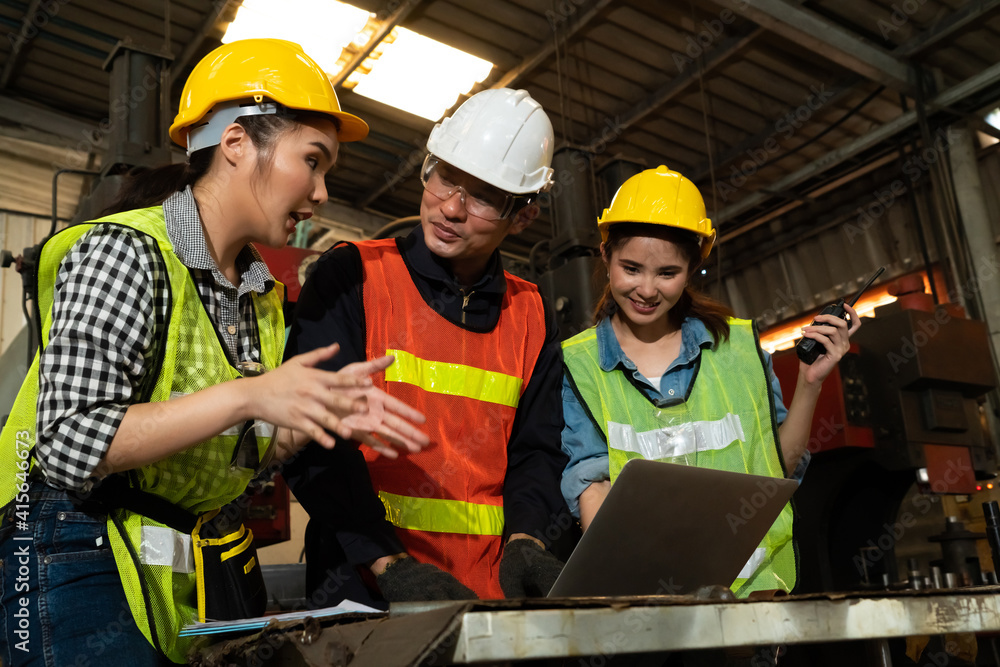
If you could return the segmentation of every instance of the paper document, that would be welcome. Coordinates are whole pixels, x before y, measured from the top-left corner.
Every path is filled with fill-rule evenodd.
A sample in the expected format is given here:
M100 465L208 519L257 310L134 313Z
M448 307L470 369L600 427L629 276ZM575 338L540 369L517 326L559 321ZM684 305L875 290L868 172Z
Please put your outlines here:
M296 611L261 617L223 621L212 621L204 623L196 623L185 626L179 633L180 637L251 631L262 629L272 621L282 621L299 620L311 617L320 620L346 613L370 613L383 614L387 612L347 600L336 606L313 610Z

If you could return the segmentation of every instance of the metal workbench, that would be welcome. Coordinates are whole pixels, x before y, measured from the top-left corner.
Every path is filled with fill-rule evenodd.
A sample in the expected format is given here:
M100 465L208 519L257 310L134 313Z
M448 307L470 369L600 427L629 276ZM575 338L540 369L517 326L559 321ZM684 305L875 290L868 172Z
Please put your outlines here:
M880 595L797 596L766 601L697 602L683 598L621 598L566 601L565 606L554 600L551 608L517 609L474 609L463 614L459 631L445 651L440 651L438 664L513 661L527 659L590 656L778 644L820 643L952 633L1000 632L1000 586L944 591L910 591Z
M590 664L606 664L605 658L709 649L803 645L799 651L820 651L826 656L860 646L866 655L829 664L891 664L890 638L981 635L978 643L994 661L980 664L1000 664L993 638L982 635L1000 633L1000 586L963 589L791 596L761 601L733 600L702 600L686 596L506 600L393 604L387 614L347 614L320 622L312 619L269 624L265 630L209 647L197 663L209 667L234 664L327 666L332 664L365 667L465 664L507 664L525 660L561 661L596 656Z

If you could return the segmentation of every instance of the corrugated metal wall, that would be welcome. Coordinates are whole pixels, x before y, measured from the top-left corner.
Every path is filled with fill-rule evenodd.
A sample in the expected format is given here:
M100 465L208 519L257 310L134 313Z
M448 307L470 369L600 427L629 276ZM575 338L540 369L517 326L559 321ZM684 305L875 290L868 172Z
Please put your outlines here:
M813 310L855 291L880 264L886 266L886 273L878 282L923 269L924 265L911 206L906 197L902 195L871 223L854 214L826 230L725 276L721 288L715 280L704 286L706 291L730 305L739 317L757 318L761 326L765 327ZM979 167L995 238L1000 239L1000 151L993 151L979 162ZM918 188L916 192L920 214L924 222L931 262L938 261L930 225L938 224L927 188ZM856 207L867 207L871 202L858 200Z
M89 168L86 155L75 150L7 136L0 136L0 204L0 249L10 250L15 256L21 255L24 249L41 241L49 231L51 223L52 191L53 174L60 168ZM21 310L21 297L22 285L20 276L13 267L0 270L0 354L6 351L11 342L23 326L24 320ZM68 219L74 215L85 184L85 177L71 174L60 175L58 186L58 217Z
M20 274L12 267L0 270L0 356L6 351L11 342L24 326L25 322L22 312L22 283ZM0 248L11 250L16 255L21 254L22 250L35 244L42 240L49 230L50 221L38 217L0 213Z

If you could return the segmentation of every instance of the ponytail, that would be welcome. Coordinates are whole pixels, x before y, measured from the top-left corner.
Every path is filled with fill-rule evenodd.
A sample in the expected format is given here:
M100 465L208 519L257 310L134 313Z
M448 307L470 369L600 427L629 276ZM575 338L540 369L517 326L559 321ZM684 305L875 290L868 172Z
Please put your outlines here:
M107 215L159 205L174 193L183 190L193 184L207 172L216 148L214 147L197 151L191 155L187 163L173 164L155 168L140 168L130 171L117 199L101 215Z
M604 260L609 263L614 252L620 249L630 239L637 236L650 236L669 241L677 247L681 255L688 263L688 273L693 276L701 263L700 242L695 234L677 228L641 223L619 223L609 227L608 239L603 246ZM702 321L712 336L716 345L722 340L728 341L730 333L729 319L735 315L729 307L688 286L684 290L679 300L668 313L671 325L679 328L687 317L693 317ZM618 306L613 297L609 283L597 304L594 315L595 323L612 316L618 311Z

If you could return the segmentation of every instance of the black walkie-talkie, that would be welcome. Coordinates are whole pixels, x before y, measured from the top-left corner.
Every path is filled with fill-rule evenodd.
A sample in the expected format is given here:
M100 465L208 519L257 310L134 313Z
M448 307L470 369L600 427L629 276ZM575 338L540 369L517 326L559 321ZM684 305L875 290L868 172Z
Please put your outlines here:
M817 358L825 352L823 345L815 340L803 337L796 345L796 351L798 358L806 364L810 365L815 362ZM828 306L821 311L820 315L833 315L842 319L847 319L847 312L844 306L845 300L841 299L834 304ZM853 307L861 296L884 271L886 267L879 267L877 271L871 276L865 284L854 296L848 304ZM822 324L813 320L812 325Z

